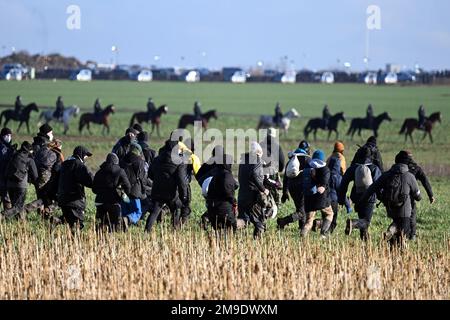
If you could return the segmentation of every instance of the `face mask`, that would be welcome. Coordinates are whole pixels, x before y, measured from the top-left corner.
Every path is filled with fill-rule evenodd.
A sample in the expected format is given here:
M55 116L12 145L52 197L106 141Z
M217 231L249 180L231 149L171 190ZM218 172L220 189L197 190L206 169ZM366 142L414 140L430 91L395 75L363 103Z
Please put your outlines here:
M52 132L49 132L47 135L49 139L49 141L53 141L54 137Z
M12 136L9 134L5 136L4 135L3 139L5 142L9 144L12 140Z

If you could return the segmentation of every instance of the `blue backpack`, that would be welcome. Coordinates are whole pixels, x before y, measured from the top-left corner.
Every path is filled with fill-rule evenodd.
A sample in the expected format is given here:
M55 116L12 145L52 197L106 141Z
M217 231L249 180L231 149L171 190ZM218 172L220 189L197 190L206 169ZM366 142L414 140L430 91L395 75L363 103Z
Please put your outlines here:
M312 178L312 173L313 169L311 168L307 168L303 170L303 187L304 195L307 196L311 196L317 193L317 188Z

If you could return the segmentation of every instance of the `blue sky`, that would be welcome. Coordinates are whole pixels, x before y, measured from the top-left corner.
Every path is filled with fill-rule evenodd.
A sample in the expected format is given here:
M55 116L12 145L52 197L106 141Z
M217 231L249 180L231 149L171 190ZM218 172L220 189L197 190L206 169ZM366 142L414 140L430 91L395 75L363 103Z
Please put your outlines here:
M113 60L112 45L119 47L118 62L125 63L154 64L154 55L160 55L157 65L205 66L210 67L233 66L251 66L262 60L266 66L277 65L281 57L286 56L299 68L319 69L333 67L348 61L356 69L364 68L363 59L365 55L367 7L373 4L381 8L381 30L370 31L370 67L375 68L382 67L389 62L411 67L417 63L428 69L450 68L450 0L308 0L166 0L162 1L146 0L0 0L0 43L1 55L9 54L13 46L18 50L27 50L32 53L48 53L57 52L78 57L82 60L91 59L109 64ZM66 25L67 15L66 8L73 3L81 8L81 30L67 30Z

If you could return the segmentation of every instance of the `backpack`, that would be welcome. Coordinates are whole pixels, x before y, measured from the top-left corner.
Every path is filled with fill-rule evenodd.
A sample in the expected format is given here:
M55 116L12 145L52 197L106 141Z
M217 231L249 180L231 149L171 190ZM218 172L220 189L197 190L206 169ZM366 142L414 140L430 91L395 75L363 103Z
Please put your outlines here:
M383 189L382 196L383 202L386 206L393 207L400 207L404 204L408 197L409 196L403 193L403 174L394 174L388 180L387 185Z
M312 177L313 171L315 169L309 168L307 168L303 170L303 187L304 195L307 196L311 196L317 193L317 188L314 182Z
M296 178L300 173L301 172L300 167L300 163L296 155L295 155L288 161L286 169L286 176L289 178Z
M335 156L331 157L328 164L328 168L330 169L330 189L335 190L337 190L340 186L342 180L341 169L341 161L339 157Z
M27 157L22 155L19 151L10 160L7 174L9 179L13 181L20 182L24 180L27 176L27 169L28 165L27 161Z
M356 192L359 194L363 193L373 184L373 180L371 171L368 165L366 164L358 164L355 171L355 184Z

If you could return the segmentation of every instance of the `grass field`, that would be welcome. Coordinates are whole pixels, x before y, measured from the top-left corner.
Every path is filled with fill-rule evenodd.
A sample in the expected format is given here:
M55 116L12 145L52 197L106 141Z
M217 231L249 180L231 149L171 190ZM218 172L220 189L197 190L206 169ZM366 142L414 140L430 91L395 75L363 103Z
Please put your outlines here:
M333 113L344 111L348 117L364 117L368 103L373 103L376 114L388 111L394 121L381 125L379 143L386 165L390 167L397 152L405 148L412 151L418 163L425 167L430 176L438 202L431 207L426 198L419 205L419 239L403 253L389 252L380 237L389 223L383 206L376 210L371 228L371 242L367 245L362 245L356 235L347 239L343 233L345 214L341 211L337 233L328 241L322 241L314 234L307 240L300 239L297 226L290 227L283 233L278 232L272 220L263 240L256 242L252 240L251 230L243 232L227 243L215 239L200 229L198 223L205 206L199 188L193 183L193 216L186 229L175 233L166 225L150 236L142 234L142 224L128 233L98 238L92 229L95 212L92 193L88 192L87 229L78 237L72 240L64 228L51 231L36 215L31 215L26 223L4 222L0 223L0 298L111 298L122 299L139 298L300 299L450 299L450 220L450 150L449 125L446 118L450 110L450 87L373 87L358 85L337 85L329 86L300 84L289 86L273 84L250 84L240 85L205 83L193 84L156 82L148 84L129 82L104 82L80 83L64 81L6 82L0 83L0 104L12 104L19 93L26 103L35 102L40 106L53 106L58 95L63 95L66 106L75 104L90 112L95 98L101 98L103 105L114 103L118 111L112 117L111 135L103 138L100 127L95 128L93 136L77 133L78 118L73 120L68 137L61 136L62 127L54 124L56 136L64 141L63 150L67 157L76 145L85 144L95 153L87 164L95 171L128 126L132 111L144 110L148 96L153 97L157 105L168 103L169 114L163 117L162 139L151 137L151 145L157 150L176 126L181 113L191 113L195 99L201 101L203 110L218 109L219 119L211 122L211 126L223 130L227 128L255 128L260 114L272 114L276 101L280 102L284 111L295 107L303 117L293 121L289 136L280 140L286 152L297 146L308 118L321 116L322 107L327 102ZM421 142L416 145L406 144L398 134L404 118L416 117L419 104L425 104L428 113L439 111L443 112L443 122L434 129L435 143ZM347 158L352 158L357 146L370 136L369 132L351 142L345 135L349 124L340 124L341 138L347 146ZM323 148L328 155L332 150L333 142L327 142L322 132L313 148ZM281 216L291 213L294 207L291 202L281 208ZM37 131L38 114L33 114L33 136ZM19 142L32 137L28 135L18 135L13 138ZM30 187L29 201L35 196ZM8 125L15 131L16 125Z

